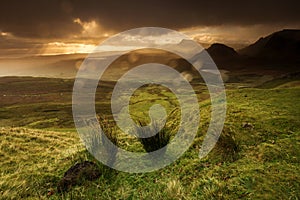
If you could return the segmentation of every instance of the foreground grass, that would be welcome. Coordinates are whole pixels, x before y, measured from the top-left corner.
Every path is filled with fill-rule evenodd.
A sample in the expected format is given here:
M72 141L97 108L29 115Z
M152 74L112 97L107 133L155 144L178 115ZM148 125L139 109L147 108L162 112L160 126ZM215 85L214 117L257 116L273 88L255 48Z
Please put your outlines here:
M154 172L142 174L131 174L103 169L103 175L95 182L85 182L66 193L62 194L55 193L47 197L47 192L50 188L54 188L62 175L71 165L82 160L92 160L91 156L84 151L75 132L40 130L21 128L1 128L0 133L1 148L0 153L1 165L0 198L5 199L97 199L300 199L300 121L300 105L299 101L300 93L300 87L291 88L259 89L244 89L227 91L228 105L228 114L222 135L217 145L209 155L201 161L198 157L199 149L208 124L210 105L208 100L201 103L202 121L198 135L190 149L177 161L165 168ZM248 123L252 126L243 127L243 123Z
M79 142L78 135L74 132L59 132L36 130L21 128L0 128L0 142L1 146L0 151L0 159L1 165L0 172L1 176L0 185L0 198L5 199L19 199L29 197L41 198L47 194L47 190L51 188L56 181L60 179L60 174L64 172L67 168L67 167L73 163L77 152L83 149Z

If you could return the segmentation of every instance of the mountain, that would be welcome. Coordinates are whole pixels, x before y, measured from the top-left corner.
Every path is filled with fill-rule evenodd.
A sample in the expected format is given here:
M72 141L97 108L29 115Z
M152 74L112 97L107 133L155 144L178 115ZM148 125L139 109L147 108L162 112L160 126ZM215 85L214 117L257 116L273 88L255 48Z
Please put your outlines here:
M218 43L214 43L207 49L206 49L208 53L211 57L217 66L221 69L230 69L235 68L237 67L237 63L240 61L240 57L238 53L232 48L223 44Z
M239 54L246 56L251 57L262 59L275 60L277 61L282 60L286 60L289 62L300 61L300 30L284 29L286 30L279 31L265 37L261 38L253 44L247 47L240 50Z
M233 59L238 57L238 54L234 49L223 44L217 43L213 44L207 49L207 51L213 59L224 59L228 60L229 59Z
M231 71L239 70L257 72L266 70L271 71L276 71L280 72L286 71L290 72L295 71L299 71L300 59L300 30L285 29L281 31L275 32L265 37L260 38L259 40L252 44L236 52L234 49L223 44L214 44L209 47L207 51L210 55L219 68Z

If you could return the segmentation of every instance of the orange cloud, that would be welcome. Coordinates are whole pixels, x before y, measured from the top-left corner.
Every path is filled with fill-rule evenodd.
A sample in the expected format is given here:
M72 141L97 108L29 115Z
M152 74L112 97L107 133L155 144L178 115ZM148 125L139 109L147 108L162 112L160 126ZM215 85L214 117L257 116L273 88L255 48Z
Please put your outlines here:
M95 37L95 38L102 37L107 37L109 36L109 32L108 34L101 25L94 20L88 21L83 21L79 18L77 18L73 20L73 22L78 24L81 25L82 29L81 35L79 36L77 34L77 37Z

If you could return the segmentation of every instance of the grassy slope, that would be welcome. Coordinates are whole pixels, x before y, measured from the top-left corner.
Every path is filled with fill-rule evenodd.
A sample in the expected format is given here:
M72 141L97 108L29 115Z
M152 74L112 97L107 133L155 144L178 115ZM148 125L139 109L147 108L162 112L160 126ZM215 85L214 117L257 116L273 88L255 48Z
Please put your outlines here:
M205 119L209 118L209 102L204 100L201 104L203 122L198 136L189 150L179 160L167 167L158 171L144 174L131 174L106 170L96 182L84 182L82 186L77 186L65 194L57 194L47 197L47 190L54 187L66 169L76 162L87 159L93 159L81 147L76 132L38 130L21 128L1 128L0 133L1 148L0 153L1 165L0 198L7 199L18 199L22 198L39 199L47 198L56 199L185 199L300 199L300 151L299 147L300 141L300 105L299 101L300 93L300 87L279 88L271 89L235 89L227 91L228 99L228 113L223 134L214 150L204 160L199 160L198 154L202 139L208 123ZM52 112L54 118L59 116L64 106L58 111L40 112L40 106L45 107L52 106L48 104L31 104L31 109L39 111L31 120L41 117L46 120ZM40 126L44 128L49 126L57 129L61 127L71 127L69 123L54 124L62 122L59 118L56 122L49 122ZM241 127L243 122L250 122L255 127L245 128ZM2 116L7 116L13 110L3 110L11 107L3 107ZM30 122L28 127L40 128ZM11 123L2 120L1 126ZM18 106L21 111L26 107ZM232 147L237 147L234 151Z

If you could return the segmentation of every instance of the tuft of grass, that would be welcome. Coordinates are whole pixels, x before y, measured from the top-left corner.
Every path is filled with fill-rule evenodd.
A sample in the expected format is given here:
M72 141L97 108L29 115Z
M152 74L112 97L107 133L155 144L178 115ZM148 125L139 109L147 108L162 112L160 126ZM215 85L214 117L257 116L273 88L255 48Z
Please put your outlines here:
M105 116L97 116L97 118L99 122L102 129L102 130L106 136L113 144L118 146L119 140L118 141L116 126L110 122L108 118Z
M118 146L119 142L117 135L117 132L115 126L111 123L110 122L107 117L103 116L97 116L97 119L100 124L102 131L102 133L97 134L93 133L91 134L92 136L92 146L96 149L98 150L98 147L100 147L100 145L104 145L104 151L106 152L102 152L108 158L107 162L111 167L115 162L117 154L117 151L118 150L109 148L110 147L108 143L104 138L106 136L108 140L114 144L114 145Z
M147 152L152 152L162 148L168 144L170 142L171 138L171 133L170 129L169 129L164 126L160 131L160 125L156 122L152 122L149 127L145 127L146 123L144 122L139 121L140 126L136 126L135 129L135 133L137 136L139 141L142 143L143 147L146 151ZM154 134L152 133L157 133L153 136L150 136ZM142 137L138 137L139 136L144 136Z
M223 132L220 136L216 145L213 150L212 155L213 158L221 162L233 162L238 159L238 154L240 150L239 144L233 132L227 132L223 131Z
M170 180L167 184L166 192L168 199L184 199L184 189L179 180L177 179L172 179L174 180Z

